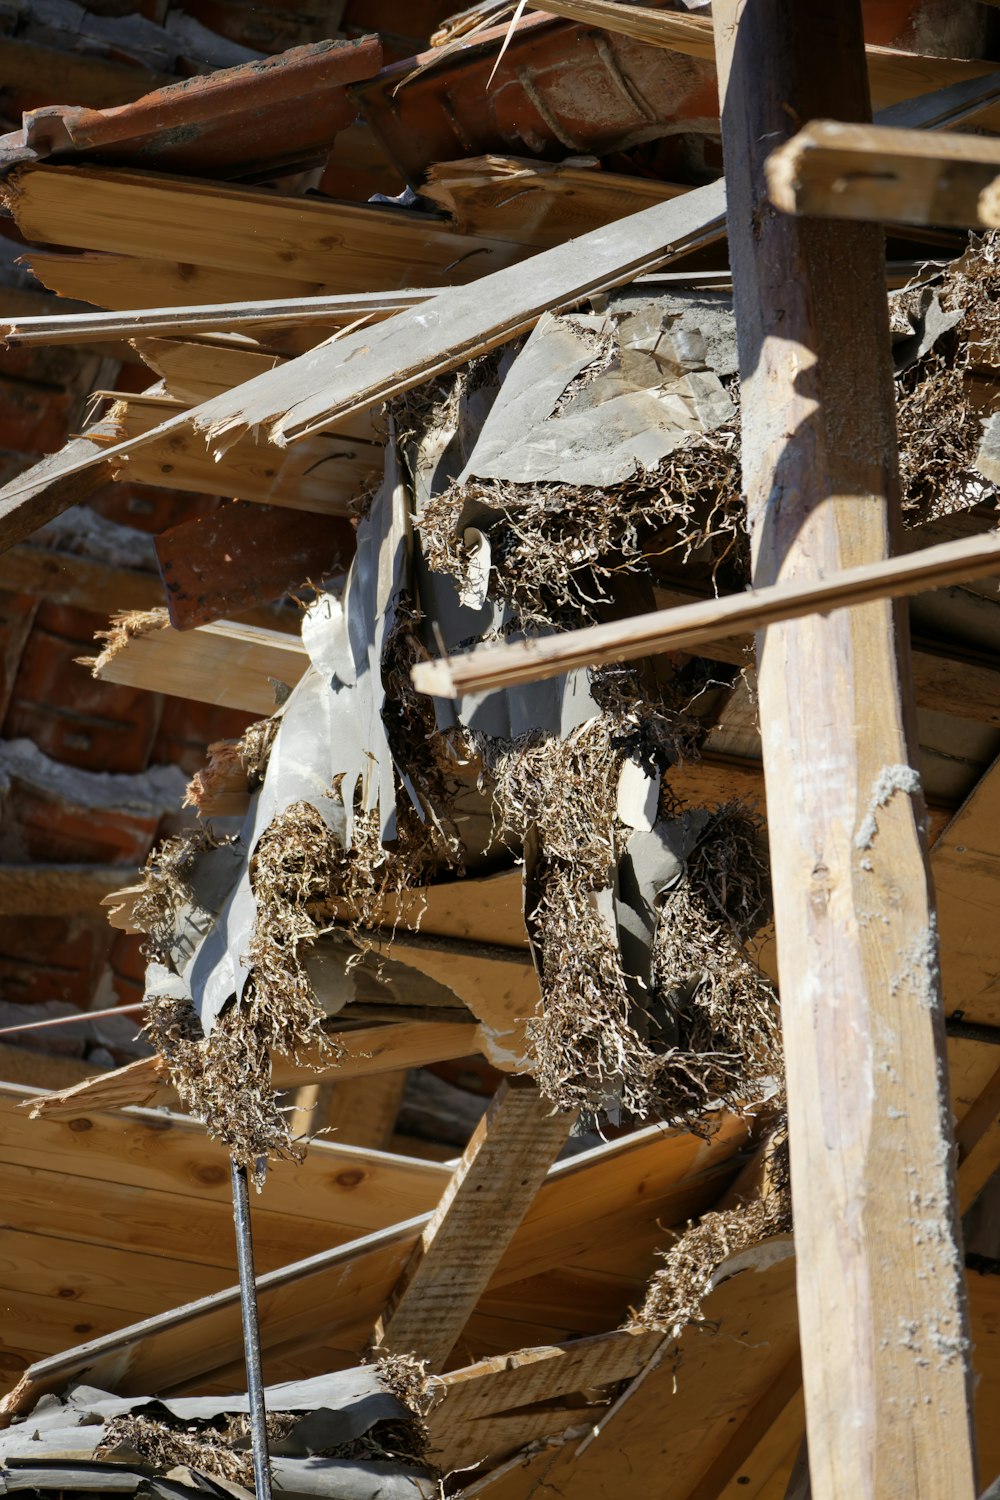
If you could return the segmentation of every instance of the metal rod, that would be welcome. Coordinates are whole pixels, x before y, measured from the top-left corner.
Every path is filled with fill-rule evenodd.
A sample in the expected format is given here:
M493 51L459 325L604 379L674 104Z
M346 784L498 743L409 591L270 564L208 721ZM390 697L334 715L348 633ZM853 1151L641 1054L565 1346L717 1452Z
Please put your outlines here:
M231 1158L232 1193L238 1259L245 1358L251 1426L253 1465L257 1500L273 1500L266 1425L266 1412L262 1371L249 1201L249 1189L246 1169Z

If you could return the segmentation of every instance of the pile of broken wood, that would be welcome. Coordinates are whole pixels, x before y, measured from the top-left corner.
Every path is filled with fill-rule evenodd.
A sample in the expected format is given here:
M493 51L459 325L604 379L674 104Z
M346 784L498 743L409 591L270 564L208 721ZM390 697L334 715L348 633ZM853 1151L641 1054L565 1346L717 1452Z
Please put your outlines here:
M407 68L380 69L375 41L301 49L269 64L281 82L269 127L236 147L239 121L261 101L252 64L114 111L39 110L5 146L3 196L41 283L109 310L4 322L7 343L128 341L151 373L147 391L107 393L81 436L0 492L2 545L22 542L109 478L187 490L226 502L157 539L165 607L116 613L90 668L103 679L248 710L260 718L238 742L217 745L184 797L197 816L108 907L111 923L147 940L146 1027L156 1055L34 1103L40 1130L110 1110L180 1104L254 1174L267 1209L269 1164L301 1160L311 1131L287 1091L481 1053L506 1078L433 1208L271 1272L260 1283L266 1361L290 1361L300 1384L268 1390L275 1489L292 1495L436 1494L437 1475L467 1469L462 1492L528 1495L541 1479L598 1495L669 1448L677 1498L720 1494L775 1429L758 1486L789 1471L801 1428L783 1093L749 613L730 619L718 605L748 586L736 334L726 273L704 268L724 230L725 188L626 174L577 151L562 162L491 154L423 160L408 120L437 77L497 60L505 26ZM238 1301L217 1292L33 1365L8 1400L0 1489L241 1492L250 1485L245 1402L224 1396L240 1347ZM912 546L988 531L1000 469L985 425L998 399L991 359L1000 302L1000 253L993 235L929 264L934 235L887 271L906 518ZM998 751L997 599L973 585L959 596L914 600L915 675L931 822L939 834ZM872 50L872 86L898 128L993 123L1000 92L987 67L922 57L927 91L906 104L908 54ZM415 191L392 203L340 204L308 192L300 170L356 111L384 128ZM550 10L687 69L690 111L711 72L711 23L696 14L569 1ZM560 637L586 626L619 635L658 605L701 608L696 638L574 658ZM546 673L464 683L458 664L528 641L547 654ZM560 1285L583 1273L607 1284L595 1327L560 1312ZM289 139L290 97L335 93L343 116ZM959 1116L993 1076L978 1048L955 1054ZM617 1138L555 1164L570 1139L595 1130ZM650 1217L641 1152L662 1151ZM965 834L948 826L936 856L947 899L948 853ZM538 16L515 26L514 50L552 29ZM651 1435L650 1414L674 1388L674 1411ZM987 1180L977 1159L967 1202ZM971 1156L989 1124L966 1132Z

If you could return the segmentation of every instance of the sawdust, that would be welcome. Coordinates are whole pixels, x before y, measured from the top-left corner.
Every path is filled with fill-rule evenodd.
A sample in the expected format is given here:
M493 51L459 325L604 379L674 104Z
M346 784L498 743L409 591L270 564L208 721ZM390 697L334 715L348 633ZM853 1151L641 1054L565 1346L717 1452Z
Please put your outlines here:
M703 1302L712 1289L715 1273L729 1257L751 1248L769 1237L791 1231L792 1217L786 1128L783 1121L774 1133L768 1153L768 1187L763 1196L720 1211L709 1212L678 1236L674 1245L662 1255L663 1264L650 1281L644 1304L632 1317L628 1326L636 1330L657 1330L674 1336L687 1324L703 1322Z

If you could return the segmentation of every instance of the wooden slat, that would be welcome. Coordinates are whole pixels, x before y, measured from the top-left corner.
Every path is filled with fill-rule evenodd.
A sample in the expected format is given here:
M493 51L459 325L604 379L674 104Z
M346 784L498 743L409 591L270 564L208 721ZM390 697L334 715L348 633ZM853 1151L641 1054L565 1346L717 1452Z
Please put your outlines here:
M771 156L767 165L767 181L772 202L785 213L890 223L948 225L958 227L994 226L999 222L987 191L1000 170L1000 142L985 136L908 130L814 119Z
M954 1217L935 924L907 728L912 691L905 643L897 643L898 614L884 603L770 627L759 642L758 682L782 1005L798 1267L798 1310L814 1500L926 1491L946 1500L968 1500L974 1486L966 1312ZM913 563L888 557L899 522L894 404L880 232L867 225L838 226L768 212L762 166L769 150L791 135L799 119L836 113L863 120L868 111L860 4L815 3L806 12L791 0L715 0L713 14L718 60L741 380L741 455L756 586L810 587L852 567L875 574Z
M514 644L486 647L463 656L417 664L412 673L415 687L434 696L452 697L546 679L573 669L638 658L658 651L694 650L706 642L744 630L761 630L779 623L878 600L899 597L975 577L988 577L1000 571L1000 532L944 543L901 557L892 557L831 571L823 578L767 585L731 595Z
M24 258L40 284L64 297L77 299L99 308L122 310L134 308L210 305L228 301L287 300L291 298L309 297L333 290L322 283L301 278L232 269L228 271L198 264L122 254L48 252L27 248Z
M289 325L297 327L315 324L334 327L353 322L360 317L381 318L434 296L434 289L413 290L264 300L228 301L211 305L176 306L54 315L27 315L17 319L0 318L0 336L9 347L56 344L94 343L109 340L145 338L157 335L171 337L228 330L252 332Z
M567 1140L576 1113L557 1113L529 1079L504 1080L472 1137L455 1172L376 1325L374 1345L394 1353L414 1353L433 1370L441 1370L553 1162Z
M96 440L107 432L104 424L94 424L84 435L72 439L58 452L43 459L0 489L0 552L21 541L69 507L85 500L110 477L110 467L105 466L100 442Z
M177 631L167 624L132 636L120 649L87 661L98 679L226 707L238 708L266 717L275 711L275 683L294 687L308 667L308 657L299 638L276 631L223 620L189 631Z
M522 258L523 250L504 242L461 235L438 219L383 207L297 198L119 169L33 165L18 168L4 180L3 197L25 238L43 244L137 256L170 262L318 282L339 294L463 283Z

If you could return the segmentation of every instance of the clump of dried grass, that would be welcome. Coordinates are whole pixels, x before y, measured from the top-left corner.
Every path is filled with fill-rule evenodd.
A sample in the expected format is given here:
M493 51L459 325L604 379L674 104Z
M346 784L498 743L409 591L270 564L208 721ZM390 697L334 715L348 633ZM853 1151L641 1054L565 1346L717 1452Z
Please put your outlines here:
M131 926L146 934L149 939L144 949L146 956L166 962L176 934L178 914L192 898L188 876L192 867L202 854L227 842L214 835L210 828L199 826L166 839L150 853L143 875L143 890L132 903L130 917Z
M714 568L743 559L746 550L737 433L732 427L688 439L656 468L611 488L550 483L522 484L476 479L453 485L427 503L418 521L423 551L431 569L453 576L463 586L470 585L470 555L465 547L461 518L468 505L486 508L487 515L476 523L489 537L492 553L491 595L510 605L522 626L545 625L569 613L591 617L596 606L608 599L608 583L617 573L644 571L648 555L676 551L682 559L709 552Z
M636 1006L634 981L624 970L616 928L601 907L629 833L617 821L617 785L630 740L627 723L605 712L565 738L533 736L486 752L486 765L493 782L498 825L538 849L532 873L534 891L527 914L540 959L541 1006L527 1024L534 1074L545 1095L562 1108L600 1109L614 1098L640 1119L651 1113L696 1125L709 1107L724 1101L741 1110L751 1107L781 1070L779 1032L773 992L742 946L763 922L768 910L768 876L755 820L735 805L717 811L690 859L687 874L665 898L654 943L653 988L647 1007ZM676 1019L680 1040L665 1046L654 1015L666 1008Z
M228 1414L215 1424L193 1423L182 1424L170 1418L159 1418L129 1413L117 1416L108 1422L94 1456L98 1459L114 1458L117 1449L125 1448L135 1455L143 1466L161 1474L177 1466L186 1466L197 1472L254 1490L252 1453L247 1445L251 1432L250 1418L243 1414ZM272 1443L282 1441L300 1420L292 1413L269 1413L267 1417L267 1436Z
M265 831L250 862L250 878L258 908L254 929L244 960L249 975L243 996L222 1012L206 1037L192 1007L167 998L147 1001L146 1033L164 1060L183 1103L260 1183L268 1156L300 1160L303 1151L293 1138L272 1084L271 1054L277 1052L304 1067L324 1068L336 1064L342 1050L323 1029L324 1016L304 963L309 949L334 918L346 919L362 950L373 941L367 930L378 927L387 897L426 881L430 833L414 814L400 817L400 839L392 850L381 845L378 813L356 812L352 847L346 851L314 807L301 801L288 807ZM174 925L159 913L175 912L174 899L183 889L176 859L169 861L158 904L147 898L147 915L157 935L158 956L167 958Z
M659 1058L655 1082L658 1107L668 1118L695 1119L715 1100L742 1111L757 1103L782 1078L783 1068L779 1013L772 985L747 954L745 944L768 920L770 908L769 874L760 821L735 801L718 809L689 857L685 877L664 895L654 940L652 974L654 994L676 1019L679 1042Z
M964 365L949 364L942 355L932 354L898 380L897 421L901 491L904 517L911 526L965 509L995 494L995 489L976 469L976 459L983 434L983 419L990 413L979 409L970 397Z
M792 1230L792 1212L787 1160L787 1135L783 1121L774 1132L768 1153L767 1190L759 1197L723 1210L708 1213L678 1236L672 1247L662 1255L663 1264L650 1281L644 1303L629 1322L633 1329L656 1330L676 1336L684 1325L702 1321L704 1298L710 1293L716 1272L729 1257L751 1248L769 1237Z
M181 1464L203 1474L254 1490L250 1416L240 1413L225 1414L212 1422L183 1423L167 1415L160 1417L128 1413L114 1418L108 1423L94 1456L99 1459L113 1458L123 1448L137 1457L143 1467L162 1474ZM425 1425L417 1415L379 1421L352 1440L316 1453L316 1457L364 1462L421 1463L430 1440ZM271 1449L281 1447L302 1419L300 1413L268 1412L265 1424Z

